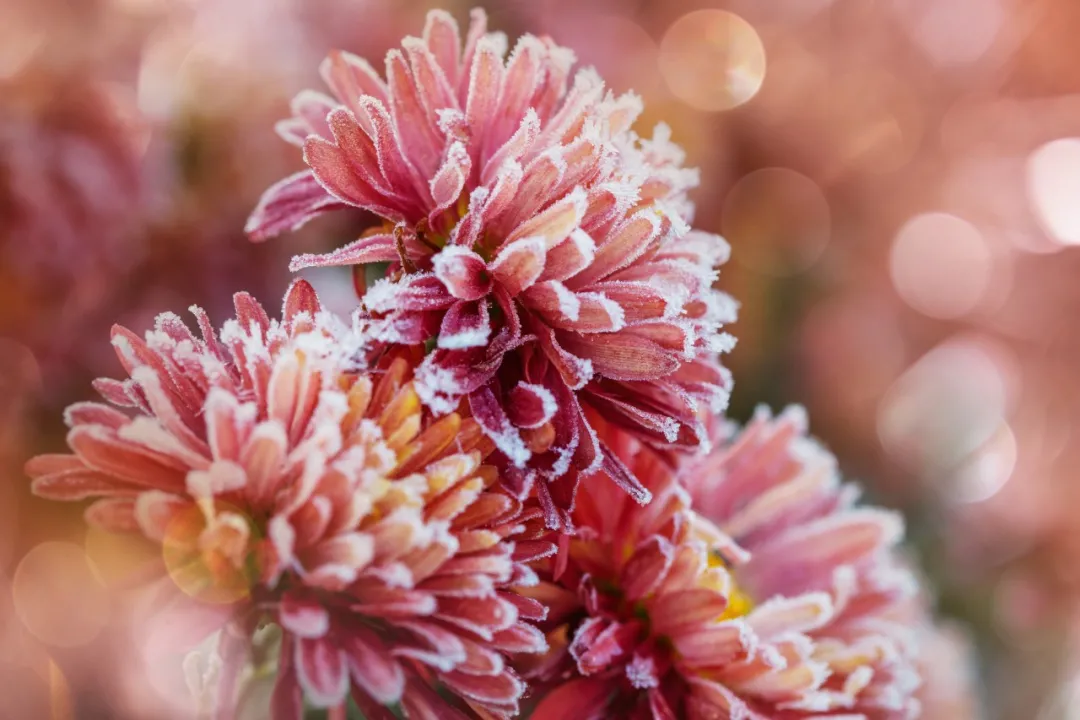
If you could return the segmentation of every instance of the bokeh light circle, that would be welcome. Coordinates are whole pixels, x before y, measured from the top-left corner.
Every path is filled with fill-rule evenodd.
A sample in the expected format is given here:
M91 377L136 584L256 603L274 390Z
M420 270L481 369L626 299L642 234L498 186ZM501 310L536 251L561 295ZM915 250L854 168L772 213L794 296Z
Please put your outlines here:
M1016 466L1018 450L1016 437L1009 425L1003 422L987 442L964 461L955 474L949 492L950 498L956 503L975 503L987 500L997 493L1011 477Z
M993 270L993 256L987 242L977 228L959 217L945 213L927 213L912 218L897 232L890 254L890 275L897 292L907 304L927 316L942 319L950 319L960 317L974 310L988 290Z
M1080 138L1066 138L1050 142L1037 149L1029 158L1027 166L1027 185L1029 200L1042 227L1053 239L1064 245L1080 245L1080 170Z
M893 7L903 27L926 55L938 64L944 66L966 65L982 59L993 45L1006 21L1006 8L1001 0L894 0Z
M766 67L765 49L760 36L748 22L731 12L715 9L706 9L688 13L674 22L665 33L660 45L659 63L661 72L668 87L675 96L693 108L706 111L729 110L745 103L755 96L764 82Z
M930 477L943 473L953 473L976 452L990 442L1006 420L1019 392L1019 371L1007 348L980 336L952 338L933 349L913 364L890 388L879 406L877 428L881 444L891 457L903 466Z
M16 613L27 629L42 642L55 647L75 647L88 644L99 634L107 621L108 611L108 599L83 549L75 543L52 541L39 544L24 556L14 574L12 584L13 599Z
M759 170L746 175L732 188L725 199L722 212L722 233L732 244L738 262L762 273L778 276L793 275L808 269L818 260L829 242L831 231L830 207L822 191L812 179L793 170L777 167Z

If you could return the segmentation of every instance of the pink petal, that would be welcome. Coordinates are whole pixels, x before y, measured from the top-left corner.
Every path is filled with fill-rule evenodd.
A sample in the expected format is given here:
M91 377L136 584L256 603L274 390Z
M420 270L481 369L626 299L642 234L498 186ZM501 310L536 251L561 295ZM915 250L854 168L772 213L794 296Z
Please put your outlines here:
M569 388L573 390L581 389L593 376L594 370L592 362L572 353L565 349L551 328L542 323L534 323L531 329L536 335L547 357L557 369L560 375Z
M607 706L615 689L610 680L601 678L576 678L558 685L550 692L546 694L530 716L535 720L564 720L568 718L577 718L581 720L601 720L607 716Z
M461 39L458 25L452 15L442 10L431 10L427 15L422 36L424 41L438 63L450 84L456 87L458 79L461 48Z
M298 637L308 639L315 639L325 636L330 628L330 617L327 609L314 600L298 596L293 593L286 593L282 598L278 614L278 619L283 629Z
M526 290L522 298L527 306L537 312L546 320L548 325L559 327L579 319L581 310L581 302L578 296L558 281L546 281L536 283Z
M524 467L531 455L520 435L507 416L499 401L490 388L484 387L468 395L473 416L485 433L516 467Z
M402 52L397 49L391 49L386 56L386 74L390 92L390 107L395 126L401 137L401 146L408 159L422 175L430 177L437 171L441 158L442 141L435 123L436 119L425 106L413 76Z
M499 54L499 48L494 38L485 36L477 41L475 53L471 60L467 98L465 104L466 119L473 133L469 147L470 155L476 159L480 157L481 144L486 138L487 124L494 115L499 94L503 84L504 66Z
M386 85L375 70L366 60L345 51L333 50L319 67L320 75L326 84L331 87L337 97L348 105L364 95L369 95L382 102L387 101L388 93Z
M352 164L342 148L337 145L313 135L305 142L304 157L319 185L329 194L341 202L363 208L396 222L405 221L401 208L376 190L354 171ZM316 213L309 213L303 220L305 221Z
M436 118L439 109L457 109L458 105L456 96L446 74L435 56L423 40L407 36L402 42L402 48L406 51L413 78L416 84L419 96L428 114L429 121Z
M478 255L465 247L451 245L444 248L433 258L433 269L435 274L444 284L451 295L462 300L476 300L488 294L491 289L491 280L485 261Z
M571 287L580 287L600 280L635 262L658 236L661 224L653 209L638 212L617 228L597 250L595 257L590 266L574 277Z
M512 626L518 620L516 606L498 597L476 598L462 598L444 597L439 599L439 610L435 617L443 621L474 633L484 640L491 640L494 633Z
M489 157L513 131L515 122L526 114L537 86L544 76L542 60L545 53L542 41L535 37L526 35L519 38L509 58L498 109L495 115L496 120L488 130L486 145ZM539 117L536 118L537 131L539 128Z
M33 481L31 489L36 496L52 500L75 501L106 495L136 494L140 489L120 482L107 475L92 470L82 469L38 477Z
M660 635L675 636L715 620L721 616L728 604L727 598L720 592L703 588L693 588L685 590L660 594L649 603L649 611L655 633Z
M606 445L601 444L602 469L614 483L621 488L637 502L642 505L648 504L652 498L652 493L646 488L641 483L611 451Z
M391 655L389 650L376 634L360 627L353 627L343 633L341 646L346 654L352 680L370 696L384 705L399 702L404 689L405 679L401 666Z
M302 269L314 267L330 267L395 261L399 257L393 235L387 234L379 234L363 237L331 252L320 254L303 254L292 257L289 267L290 272L296 272Z
M88 524L114 532L135 532L140 530L135 511L135 499L106 499L96 501L85 510L84 517Z
M621 570L621 583L623 591L628 599L635 601L654 591L665 578L673 560L673 549L670 543L661 536L652 536L639 546Z
M522 428L536 428L541 426L553 417L557 409L555 398L547 388L541 385L521 382L511 391L508 400L508 415L513 424Z
M487 300L477 302L458 302L449 309L443 319L436 345L441 348L454 350L487 346L491 332Z
M299 639L296 643L295 660L299 682L304 688L307 700L313 705L320 708L332 707L344 700L349 686L349 675L347 670L345 654L327 639Z
M505 243L490 267L490 272L512 298L533 285L543 271L546 253L545 242L542 237L532 237Z
M162 542L166 537L169 526L174 518L193 507L192 501L188 498L157 491L151 491L140 494L135 503L134 512L135 519L144 535L151 540Z
M532 217L516 227L506 240L505 246L523 238L542 237L545 249L553 248L564 240L579 226L587 207L586 193L580 188L576 188L566 196L539 214Z
M506 163L519 161L533 145L540 129L540 120L533 109L529 108L525 113L518 128L511 137L504 142L491 156L485 164L481 178L482 185L489 185Z
M491 703L505 705L514 705L524 692L526 688L525 684L508 670L498 675L492 676L480 676L457 672L447 673L441 676L441 680L453 691L467 698L483 703Z
M294 652L290 644L294 642L287 634L282 641L277 679L271 696L270 720L297 720L303 717L304 709L303 694L296 676Z
M295 96L290 105L291 112L297 119L302 119L308 130L297 142L286 137L287 141L302 147L307 135L313 133L330 140L331 134L327 121L327 115L340 104L324 94L311 90L303 90Z
M834 617L833 603L827 593L809 593L792 598L776 597L755 608L745 619L755 633L764 638L772 638L787 633L807 633L822 627Z
M432 179L430 185L430 190L434 206L428 217L431 224L436 227L440 213L456 205L465 187L466 182L471 172L471 161L464 145L460 142L454 142L448 150L443 164Z
M245 231L253 241L259 242L287 231L294 231L316 216L344 206L327 192L310 171L301 171L276 183L264 192L257 206L247 221Z
M490 643L492 647L507 653L524 653L535 654L545 652L549 649L545 634L533 626L520 623L511 627L496 633Z
M69 428L79 425L102 425L113 430L117 430L130 422L130 418L122 412L103 404L90 402L77 402L67 407L64 412L64 421Z
M540 280L565 280L577 274L589 266L593 260L596 250L595 243L585 231L579 228L572 231L567 238L553 247L548 253L544 271Z
M570 654L574 657L579 671L584 675L590 675L602 673L628 655L637 642L642 630L641 626L635 622L624 624L608 621L599 617L590 617L579 626L569 647Z
M589 286L585 289L603 293L607 297L618 304L623 310L628 324L660 318L670 311L682 310L675 301L657 287L644 282L608 281Z
M624 333L611 333L599 341L568 332L559 334L560 342L567 351L582 358L590 360L596 373L615 380L628 381L656 380L669 375L681 365L678 355L649 340Z
M121 440L101 426L78 426L68 433L68 444L83 460L90 469L94 469L135 485L166 490L183 488L187 468L179 468L144 452L138 447Z
M744 624L738 621L725 621L696 627L693 631L673 637L673 643L685 662L691 667L721 668L725 665L746 656L752 648L755 640Z
M551 323L556 327L583 333L603 333L616 332L625 326L625 316L620 305L599 293L583 292L576 295L579 304L578 317L573 319L557 318Z

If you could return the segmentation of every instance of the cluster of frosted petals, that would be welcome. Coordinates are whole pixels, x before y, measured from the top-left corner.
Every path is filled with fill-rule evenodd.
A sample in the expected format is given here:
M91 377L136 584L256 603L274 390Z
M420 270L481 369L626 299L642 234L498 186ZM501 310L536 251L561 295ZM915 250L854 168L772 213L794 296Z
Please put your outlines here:
M535 716L544 720L570 716L588 718L795 718L812 717L909 718L917 712L911 625L892 612L910 598L911 577L891 563L888 553L900 530L895 517L877 511L850 509L850 496L838 486L834 467L794 460L796 426L787 415L778 425L754 424L736 446L717 452L692 471L692 494L652 452L618 440L619 454L655 496L646 508L626 501L612 483L596 482L582 486L573 516L578 532L564 558L537 563L544 582L531 593L551 606L545 627L551 649L545 656L521 661L522 670L546 689ZM695 511L715 512L715 524Z
M724 447L682 470L682 480L693 496L695 510L713 522L750 554L735 571L740 585L751 598L765 600L776 598L793 609L802 607L804 636L801 646L792 646L815 673L791 680L790 695L777 697L779 706L807 714L844 711L869 718L910 718L918 715L917 692L920 682L917 632L929 622L924 607L916 601L918 583L895 548L903 533L902 519L893 512L856 505L858 488L842 483L834 456L808 436L806 417L801 408L793 407L774 418L763 408L739 435L731 437ZM789 629L780 624L763 636L767 640Z
M507 486L523 497L540 477L554 482L566 474L592 473L610 461L583 409L594 407L655 447L680 450L698 448L705 440L698 413L724 407L731 381L714 358L732 343L720 327L734 319L734 303L711 287L728 250L721 238L689 229L692 209L685 192L697 182L697 172L680 167L684 156L663 126L645 140L630 129L642 107L634 95L612 96L592 69L571 74L573 54L545 39L524 35L507 57L505 36L486 32L485 14L476 10L463 46L457 24L443 12L431 12L421 38L408 38L387 56L385 81L365 60L340 52L329 56L321 71L335 98L308 90L294 100L294 117L278 126L283 136L301 145L309 168L269 189L248 224L256 240L296 226L329 209L352 206L371 211L385 222L355 242L326 256L298 256L293 267L390 262L388 276L368 286L361 301L379 341L391 345L430 345L430 351L416 373L417 391L434 412L451 412L464 399L496 448ZM563 523L571 489L538 485L551 524ZM649 495L633 481L626 487L643 502Z
M495 487L496 469L482 462L491 445L474 422L451 413L435 420L424 414L404 356L363 372L355 366L354 331L323 310L311 287L300 281L288 291L281 321L272 320L249 295L236 295L236 315L218 335L196 307L201 338L173 314L162 315L144 340L120 327L112 340L129 379L96 381L94 385L109 403L78 403L67 410L69 455L43 455L27 463L38 496L66 500L95 499L86 512L89 522L109 530L140 533L161 544L168 579L185 608L218 618L224 667L216 693L219 717L231 716L255 626L269 620L284 630L274 702L274 718L302 718L304 703L318 707L343 706L349 693L370 717L384 717L385 706L399 703L409 717L507 716L514 713L525 685L507 665L506 655L544 650L544 635L530 624L545 615L541 605L510 590L538 582L526 563L553 552L539 514Z

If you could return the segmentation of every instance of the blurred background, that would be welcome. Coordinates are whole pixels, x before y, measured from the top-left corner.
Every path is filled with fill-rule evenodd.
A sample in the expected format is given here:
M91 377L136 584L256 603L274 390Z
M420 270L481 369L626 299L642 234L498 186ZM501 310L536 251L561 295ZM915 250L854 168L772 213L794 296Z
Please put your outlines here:
M484 4L496 29L550 35L600 71L616 91L635 89L647 101L643 127L664 119L702 173L696 225L725 235L735 250L720 283L741 302L732 415L744 420L758 403L807 405L813 428L872 499L905 512L911 545L954 637L972 643L986 717L1005 720L1080 718L1080 300L1080 6L1075 0L491 0ZM345 48L374 61L406 34L419 34L428 7L446 7L464 23L470 3L391 0L4 0L0 44L0 470L0 718L140 717L164 690L120 677L88 659L132 653L109 629L120 623L106 597L127 560L143 551L85 531L79 509L31 499L21 465L33 453L63 449L62 407L91 396L90 379L120 372L107 338L113 322L144 331L158 312L202 305L217 323L227 316L233 291L248 290L274 308L288 282L288 257L335 247L356 237L364 218L344 212L265 245L250 244L241 229L263 188L302 166L298 151L274 137L273 122L288 115L288 99L303 87L319 87L316 67L329 48ZM331 269L309 277L332 307L349 310L354 298L349 272ZM927 718L965 718L974 711L932 702Z

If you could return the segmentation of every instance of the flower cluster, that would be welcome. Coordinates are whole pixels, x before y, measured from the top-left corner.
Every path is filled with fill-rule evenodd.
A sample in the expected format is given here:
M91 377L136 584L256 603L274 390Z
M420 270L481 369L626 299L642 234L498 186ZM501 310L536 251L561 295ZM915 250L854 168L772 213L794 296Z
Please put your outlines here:
M505 37L488 32L478 11L464 41L450 16L432 11L422 35L389 52L385 80L360 58L334 53L321 68L334 96L302 92L280 133L302 146L309 169L269 189L247 228L259 240L331 209L353 205L377 215L382 223L351 245L325 256L299 256L293 265L371 265L377 273L349 322L325 310L307 282L293 283L275 320L250 295L235 295L236 315L217 333L205 313L194 307L199 335L169 313L143 338L117 327L112 340L128 378L95 383L106 403L76 403L67 413L71 454L38 456L27 465L37 495L58 500L91 500L86 519L111 531L138 533L159 545L171 607L195 608L202 620L187 633L193 646L217 629L212 661L191 660L192 685L221 719L249 711L246 687L269 646L275 681L268 716L293 720L314 706L344 717L351 702L368 718L506 718L528 709L536 718L909 718L918 714L919 638L931 628L912 574L896 551L903 523L892 513L856 506L856 491L841 482L833 457L811 441L799 412L759 416L738 436L721 417L730 383L716 356L732 343L720 328L734 318L733 303L711 287L728 249L721 239L691 230L687 191L697 181L662 127L647 141L630 130L641 104L635 96L613 97L589 69L570 77L573 56L547 39L524 36L505 60Z
M578 476L606 467L641 502L649 495L636 479L613 471L614 460L583 411L594 407L649 444L671 451L694 450L705 441L700 411L723 411L730 383L715 355L732 344L718 328L734 319L734 302L711 287L728 248L720 238L689 229L693 209L685 192L697 183L697 172L681 167L683 155L662 125L646 140L630 129L642 106L636 95L612 96L592 69L579 70L571 79L572 53L544 39L524 35L506 59L506 37L487 32L484 12L476 10L463 48L457 24L445 13L431 12L421 38L409 38L387 55L385 81L367 62L343 52L330 55L320 70L334 97L306 90L293 101L294 117L278 125L282 136L301 145L309 168L269 189L247 227L255 240L298 225L326 210L347 206L365 209L384 221L368 235L327 256L297 256L293 267L389 262L388 275L368 287L360 302L373 323L372 337L384 346L433 345L416 372L417 392L434 413L452 412L465 398L474 417L494 443L505 487L525 498L539 477L538 494L551 527L563 526Z

